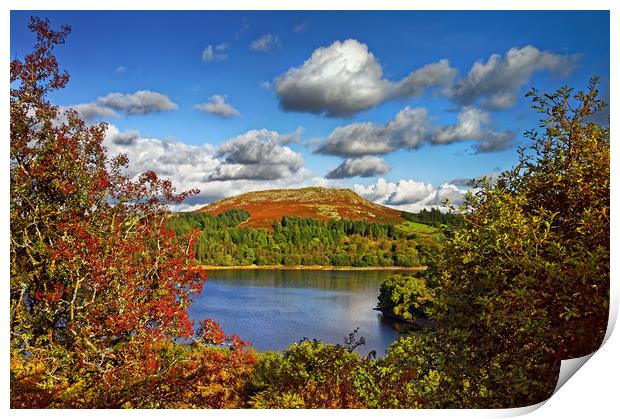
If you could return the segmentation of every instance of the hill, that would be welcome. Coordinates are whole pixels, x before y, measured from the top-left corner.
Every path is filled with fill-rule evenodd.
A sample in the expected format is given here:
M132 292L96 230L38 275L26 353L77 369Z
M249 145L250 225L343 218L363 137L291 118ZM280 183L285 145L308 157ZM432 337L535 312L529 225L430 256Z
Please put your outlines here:
M279 189L251 192L218 201L203 207L198 211L218 215L225 211L233 209L245 210L250 214L250 218L242 224L245 226L252 227L272 228L274 219L280 219L284 216L296 216L324 220L328 220L333 218L340 219L361 220L385 224L398 224L404 221L400 211L371 202L361 197L349 189L333 189L321 187L309 187L298 189Z
M175 214L169 218L168 226L178 237L184 237L192 231L200 231L195 244L195 259L200 265L217 266L266 266L387 267L424 267L441 246L442 237L440 225L447 221L439 210L423 211L417 214L403 212L370 202L348 189L309 188L270 190L247 193L210 204L197 211Z

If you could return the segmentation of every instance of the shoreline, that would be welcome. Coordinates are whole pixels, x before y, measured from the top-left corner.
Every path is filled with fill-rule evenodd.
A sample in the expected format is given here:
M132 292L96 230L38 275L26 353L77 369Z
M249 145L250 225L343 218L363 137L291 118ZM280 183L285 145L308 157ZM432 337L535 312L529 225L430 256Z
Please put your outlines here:
M230 266L198 265L197 268L205 270L309 270L332 271L369 271L382 270L405 271L422 271L426 270L426 266L410 267L386 266L359 267L349 266L336 266L314 265L293 265L289 266L285 265L252 265Z

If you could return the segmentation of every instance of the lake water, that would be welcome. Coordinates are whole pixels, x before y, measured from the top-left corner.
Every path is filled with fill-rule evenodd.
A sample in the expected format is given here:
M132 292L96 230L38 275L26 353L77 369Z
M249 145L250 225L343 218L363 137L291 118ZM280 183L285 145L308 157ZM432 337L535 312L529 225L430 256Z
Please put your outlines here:
M227 334L237 333L242 339L250 340L259 351L273 350L281 351L304 337L330 343L343 343L343 339L359 326L359 335L365 337L366 343L357 351L364 355L374 349L380 357L398 336L391 321L382 318L381 313L375 310L380 282L394 271L342 271L244 270L216 270L210 271L202 294L196 298L188 313L195 322L208 317L216 320Z

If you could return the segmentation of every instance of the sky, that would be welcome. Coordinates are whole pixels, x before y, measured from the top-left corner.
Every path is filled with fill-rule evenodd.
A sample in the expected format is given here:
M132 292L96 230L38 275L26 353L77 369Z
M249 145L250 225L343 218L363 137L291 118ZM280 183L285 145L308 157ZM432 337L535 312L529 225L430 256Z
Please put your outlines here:
M591 76L600 75L602 96L609 95L609 11L367 11L228 11L12 11L10 18L10 58L21 58L31 50L35 37L26 29L31 14L50 19L53 28L67 23L73 30L66 43L55 50L60 66L72 76L67 87L50 95L50 101L64 109L74 107L88 123L108 122L105 144L111 156L124 152L130 158L129 175L151 170L172 181L178 190L201 189L200 194L189 199L180 209L194 209L216 200L252 190L314 186L349 188L372 201L413 212L440 205L447 199L458 204L467 189L466 179L495 175L517 163L517 148L529 145L524 132L537 127L539 118L525 94L533 87L545 93L566 85L583 90Z

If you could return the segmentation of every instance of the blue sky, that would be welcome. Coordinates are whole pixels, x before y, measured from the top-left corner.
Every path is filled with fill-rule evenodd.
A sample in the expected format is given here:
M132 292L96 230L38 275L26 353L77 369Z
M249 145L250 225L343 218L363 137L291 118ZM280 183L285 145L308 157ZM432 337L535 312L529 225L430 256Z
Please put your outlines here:
M325 12L93 11L15 12L11 12L11 57L22 57L34 43L26 25L31 15L49 18L53 26L68 24L73 28L66 44L57 48L58 63L71 74L70 85L50 98L56 105L76 107L90 122L105 121L111 124L105 141L111 153L127 153L132 174L151 169L171 178L180 189L196 187L203 191L187 208L248 190L319 185L350 188L377 202L414 211L436 205L446 197L457 202L465 187L455 179L476 177L510 168L517 159L516 147L527 144L522 132L537 126L537 118L524 94L533 86L549 92L565 84L583 89L592 74L603 78L602 94L606 94L609 78L609 13L581 11L423 12Z

